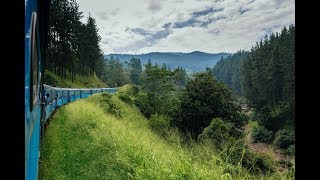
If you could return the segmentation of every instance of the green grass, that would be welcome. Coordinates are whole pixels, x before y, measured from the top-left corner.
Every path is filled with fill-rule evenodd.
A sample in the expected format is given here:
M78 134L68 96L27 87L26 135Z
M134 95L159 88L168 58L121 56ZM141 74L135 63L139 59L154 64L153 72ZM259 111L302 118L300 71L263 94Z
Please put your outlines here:
M39 179L220 179L293 179L294 172L288 173L283 173L277 172L273 174L263 175L252 175L239 165L235 166L225 163L216 152L213 146L209 143L200 144L192 141L188 145L184 145L182 135L175 129L170 130L166 139L158 135L149 126L148 121L139 111L136 107L127 104L123 102L116 96L110 96L109 103L114 104L121 109L121 116L116 116L108 112L106 101L107 95L96 94L86 99L82 99L66 105L62 107L54 114L51 122L46 130L44 140L41 144L41 162L39 168Z
M48 85L51 85L56 87L75 88L86 88L103 87L107 87L107 85L100 80L95 74L92 76L84 76L76 75L75 80L72 82L70 77L68 75L67 78L62 78L58 76L52 72L46 70L45 72L45 76L44 83Z

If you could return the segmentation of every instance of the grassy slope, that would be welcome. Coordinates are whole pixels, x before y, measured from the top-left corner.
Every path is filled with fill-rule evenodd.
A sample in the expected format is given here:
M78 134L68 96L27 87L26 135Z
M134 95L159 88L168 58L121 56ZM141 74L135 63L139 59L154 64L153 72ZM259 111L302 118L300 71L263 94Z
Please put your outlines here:
M44 83L50 85L57 87L77 88L84 88L103 87L107 87L107 85L100 80L96 75L90 76L82 76L76 75L74 82L72 82L68 76L66 79L59 77L53 73L49 71L45 71L45 79Z
M44 141L41 148L40 179L201 179L229 179L231 176L236 179L281 179L279 174L275 174L276 178L266 177L252 177L243 169L239 166L234 166L226 165L213 150L211 146L193 143L187 148L180 144L181 138L177 132L173 131L170 137L171 141L167 141L157 135L149 128L147 119L144 118L136 107L128 105L121 101L116 96L112 96L112 102L119 106L122 112L123 118L116 117L106 112L102 107L101 98L101 94L96 94L87 99L83 99L69 104L62 107L54 114L52 121L45 133ZM287 176L282 179L289 179Z

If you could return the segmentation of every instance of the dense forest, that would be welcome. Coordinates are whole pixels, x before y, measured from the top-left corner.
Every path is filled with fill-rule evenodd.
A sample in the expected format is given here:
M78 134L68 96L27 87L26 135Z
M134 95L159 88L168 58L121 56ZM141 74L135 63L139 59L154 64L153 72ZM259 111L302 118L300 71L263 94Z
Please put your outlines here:
M235 91L240 96L246 99L249 107L253 109L254 114L253 118L259 122L260 126L254 129L253 137L256 141L268 143L272 143L277 147L285 150L289 153L294 153L294 143L295 111L295 26L291 24L288 28L284 27L280 33L272 33L252 47L251 51L241 51L220 60L214 67L212 71L215 77L222 81Z
M242 95L241 74L241 70L243 59L247 57L248 53L248 52L241 50L236 53L228 56L224 58L222 57L213 68L212 70L214 75L217 79L222 81L225 83L236 92L236 94L241 96Z
M260 141L271 142L273 141L274 145L288 151L294 151L295 104L295 26L291 24L288 28L284 27L280 33L272 33L268 38L267 36L253 47L248 57L244 59L242 69L243 77L243 91L245 96L248 100L249 106L253 108L255 113L255 118L259 121L262 126L256 130L256 136Z
M101 64L104 64L103 54L99 46L101 38L98 34L98 31L94 17L89 16L86 23L84 24L80 21L82 17L82 12L79 12L79 6L75 0L52 0L50 5L49 20L48 48L46 52L45 67L46 70L52 72L56 75L63 78L67 78L74 81L76 75L87 76L93 75L94 73L101 77L103 70ZM48 76L45 80L49 80Z

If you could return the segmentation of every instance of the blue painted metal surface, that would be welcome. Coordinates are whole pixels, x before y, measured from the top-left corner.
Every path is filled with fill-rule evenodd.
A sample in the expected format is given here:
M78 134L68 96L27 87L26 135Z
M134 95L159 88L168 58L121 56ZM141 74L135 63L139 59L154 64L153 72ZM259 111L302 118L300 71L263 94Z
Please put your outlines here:
M47 120L51 115L56 108L60 107L65 104L69 103L82 98L86 98L96 93L106 92L112 94L116 92L116 88L104 88L84 89L80 89L60 88L54 87L43 84L43 95L44 93L43 106L44 112L42 112L42 116L44 123L45 124Z
M40 96L38 93L39 101L31 108L31 96L32 96L30 87L32 87L31 83L31 37L30 39L31 33L31 20L33 12L38 12L38 0L29 0L24 3L26 4L25 9L25 178L29 180L30 179L37 179L38 165L39 153L40 131L40 121L41 115ZM40 47L38 45L38 57L37 62L39 67L41 67ZM40 68L38 68L38 77L41 77L41 73ZM36 34L37 40L40 34ZM38 81L37 85L40 86L40 81Z
M61 106L70 102L76 101L77 99L86 98L94 94L104 92L110 93L112 94L116 92L116 88L106 88L84 89L79 89L59 88L50 86L43 84L43 88L42 92L44 96L42 104L43 113L41 110L40 104L36 106L34 110L31 112L32 116L30 119L34 119L35 123L30 143L29 142L28 149L29 155L26 161L27 165L26 166L26 170L27 174L26 179L37 179L38 167L39 149L40 131L41 131L43 135L45 125L52 114L56 108L61 107ZM40 120L42 118L42 125L40 130ZM27 105L26 107L26 113L27 111Z
M86 98L93 94L101 92L107 92L112 93L116 92L116 88L104 88L82 89L75 89L51 87L43 84L41 79L43 53L41 53L45 47L45 43L44 38L46 33L44 29L46 18L42 17L37 18L36 32L34 36L37 42L37 54L36 58L32 58L37 62L32 61L31 53L32 49L31 42L32 44L31 35L32 14L40 15L48 10L47 8L42 9L43 7L47 7L50 1L51 0L25 0L25 179L30 180L34 180L38 179L38 166L40 154L40 151L39 147L41 136L44 132L44 128L47 121L55 110L63 105L81 98ZM36 83L33 87L32 76L36 74L37 76ZM36 70L32 69L32 62L36 62L37 66ZM32 94L32 88L37 88L39 89L36 93Z

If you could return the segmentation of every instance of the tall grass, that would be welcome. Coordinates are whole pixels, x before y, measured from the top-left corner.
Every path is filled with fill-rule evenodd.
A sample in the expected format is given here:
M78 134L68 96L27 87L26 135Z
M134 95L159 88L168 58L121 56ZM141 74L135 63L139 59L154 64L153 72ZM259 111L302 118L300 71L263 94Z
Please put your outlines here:
M75 78L73 82L72 83L71 78L69 74L67 72L67 78L62 78L51 72L47 70L46 69L45 74L44 83L50 85L58 87L75 88L83 88L102 87L107 87L107 85L100 80L95 74L91 76L87 76L75 75Z
M189 139L188 143L184 143L186 137L182 137L177 129L170 129L167 133L165 138L158 135L149 127L148 120L140 113L138 109L123 102L115 96L108 97L110 103L114 104L121 109L121 116L117 116L109 112L106 104L106 97L101 94L96 94L86 99L82 99L64 106L59 109L53 117L51 124L46 130L44 140L41 145L40 179L220 179L294 179L293 175L289 173L282 173L278 172L271 174L263 175L259 174L255 175L251 174L239 165L232 165L223 160L210 142L205 142L199 143Z

